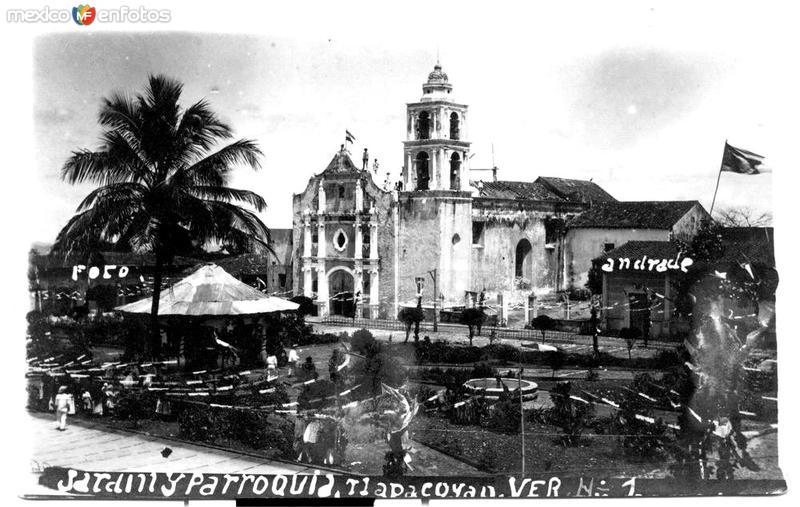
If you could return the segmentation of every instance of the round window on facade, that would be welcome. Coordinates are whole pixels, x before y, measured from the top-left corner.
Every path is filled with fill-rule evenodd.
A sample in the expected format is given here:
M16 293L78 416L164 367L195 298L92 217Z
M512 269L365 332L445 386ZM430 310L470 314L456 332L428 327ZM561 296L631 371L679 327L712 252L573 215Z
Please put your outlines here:
M457 245L461 240L460 235L458 234L454 234L452 238L452 243L453 245Z
M333 240L334 246L337 250L342 251L344 250L348 242L348 238L346 234L342 229L338 229L334 236Z

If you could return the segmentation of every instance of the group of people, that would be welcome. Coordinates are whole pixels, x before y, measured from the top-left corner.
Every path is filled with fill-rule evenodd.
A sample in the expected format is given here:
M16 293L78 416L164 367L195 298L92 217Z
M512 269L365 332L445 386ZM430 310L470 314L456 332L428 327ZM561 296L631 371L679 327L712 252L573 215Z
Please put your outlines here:
M138 367L134 366L120 373L112 365L100 375L78 376L45 374L38 383L32 385L31 406L41 410L55 411L58 430L65 430L67 425L67 416L79 413L92 417L96 417L113 414L117 406L117 401L123 389L135 387L147 387L162 378L160 374L153 366L153 371L142 373Z

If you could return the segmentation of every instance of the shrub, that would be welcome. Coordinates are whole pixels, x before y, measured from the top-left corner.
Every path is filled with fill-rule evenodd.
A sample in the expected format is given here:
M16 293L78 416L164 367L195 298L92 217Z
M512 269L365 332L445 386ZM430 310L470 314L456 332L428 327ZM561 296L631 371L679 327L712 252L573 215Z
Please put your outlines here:
M554 377L556 371L562 368L565 362L565 356L564 352L560 350L550 351L544 353L544 358L546 363L552 370L552 376Z
M519 401L516 397L502 399L498 402L490 409L488 418L486 419L485 426L489 429L495 431L509 433L514 433L519 432L520 424L520 411L521 409Z
M476 328L478 336L480 336L483 323L485 322L487 317L482 308L467 308L462 312L461 323L468 327L470 344L472 347L474 332Z
M573 445L577 444L583 431L594 416L594 405L581 402L570 397L571 389L571 382L558 382L551 390L551 398L553 402L553 407L547 414L550 424L557 426L562 430L561 442L565 445Z
M293 434L293 426L281 417L265 413L246 410L239 410L233 411L227 410L224 416L229 430L228 435L234 439L255 449L273 448L279 450L280 454L288 457L292 454Z
M474 366L471 372L471 378L494 378L497 374L496 370L487 363L481 362Z
M555 321L550 317L546 315L542 314L534 318L531 322L533 328L540 331L542 335L542 341L545 342L545 337L546 331L553 329L555 325Z
M376 348L379 348L379 345L371 332L366 329L361 329L354 332L350 342L352 348L356 352L367 355L377 353Z
M483 355L480 348L471 346L467 347L459 346L454 346L441 341L431 343L423 342L418 345L416 349L416 355L419 362L446 363L456 364L469 363L480 361Z
M154 412L156 404L156 399L154 395L149 392L126 391L122 391L122 395L118 397L113 415L115 419L130 421L137 425L138 421L150 419L154 416Z
M296 312L298 316L302 317L308 315L312 315L316 314L316 307L314 304L312 299L306 296L298 295L291 298L290 297L290 301L297 303L299 307Z
M180 409L178 415L179 433L181 437L189 440L213 443L218 437L223 429L220 424L218 418L215 418L212 409L206 406L190 404L183 404Z

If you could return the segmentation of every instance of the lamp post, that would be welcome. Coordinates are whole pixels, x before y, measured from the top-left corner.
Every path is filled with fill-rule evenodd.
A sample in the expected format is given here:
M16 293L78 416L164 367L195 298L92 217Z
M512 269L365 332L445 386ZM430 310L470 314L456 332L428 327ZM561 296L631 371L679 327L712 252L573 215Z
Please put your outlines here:
M434 293L433 302L434 305L433 310L433 332L438 332L437 319L436 313L437 311L437 293L438 295L437 286L437 269L435 268L428 272L433 280L433 295Z

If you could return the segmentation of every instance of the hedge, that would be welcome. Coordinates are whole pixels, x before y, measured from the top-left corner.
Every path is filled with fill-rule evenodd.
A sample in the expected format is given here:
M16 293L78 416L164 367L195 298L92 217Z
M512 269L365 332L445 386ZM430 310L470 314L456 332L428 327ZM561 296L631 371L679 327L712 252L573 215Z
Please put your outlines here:
M420 364L456 364L475 363L481 361L496 360L502 364L522 362L529 364L551 365L552 355L544 352L512 346L507 344L493 344L482 347L468 346L459 346L440 341L431 343L423 341L415 345L416 360ZM596 358L591 355L571 353L563 353L563 362L561 366L592 368L600 365L647 369L666 369L683 363L683 356L685 352L681 349L667 349L659 352L651 358L637 358L631 359L613 356L603 352ZM392 345L387 347L390 350L401 345Z

